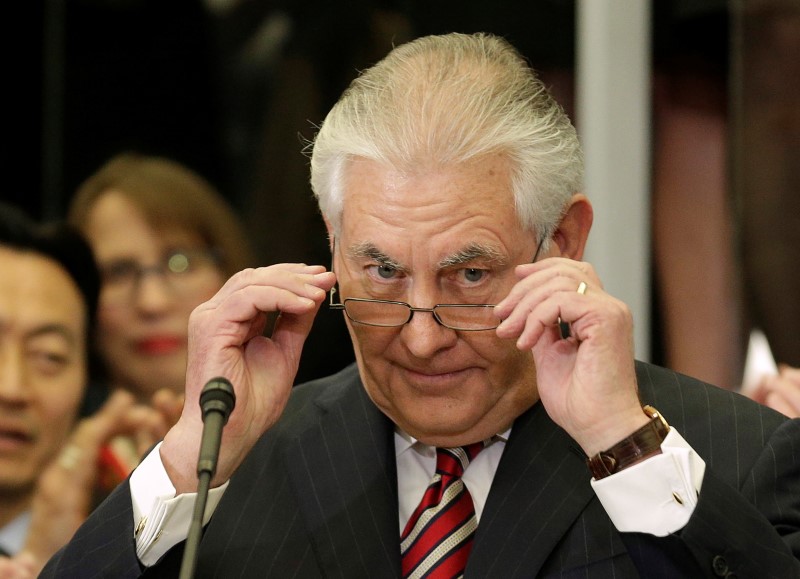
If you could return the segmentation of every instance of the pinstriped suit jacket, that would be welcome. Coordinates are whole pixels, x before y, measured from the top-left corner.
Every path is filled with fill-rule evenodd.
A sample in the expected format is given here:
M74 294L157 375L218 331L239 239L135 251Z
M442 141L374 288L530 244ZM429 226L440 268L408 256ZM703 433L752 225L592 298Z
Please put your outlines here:
M657 407L708 463L699 503L688 525L677 535L665 538L616 531L592 491L584 458L574 442L536 405L517 419L486 503L467 571L467 578L547 577L616 578L643 577L716 577L732 571L739 577L800 578L800 420L789 420L742 397L654 366L636 363L642 400ZM334 376L297 387L279 424L264 436L235 476L203 536L197 577L398 578L400 566L393 424L368 400L354 366ZM143 574L134 553L132 512L126 483L93 513L68 546L53 558L41 577L137 577ZM180 544L144 577L177 577L182 553Z

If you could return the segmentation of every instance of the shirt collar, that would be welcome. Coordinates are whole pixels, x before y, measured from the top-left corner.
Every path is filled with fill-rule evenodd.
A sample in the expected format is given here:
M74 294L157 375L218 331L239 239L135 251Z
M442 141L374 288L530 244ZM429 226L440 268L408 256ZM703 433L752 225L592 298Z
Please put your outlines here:
M396 456L399 456L413 447L421 451L434 448L421 442L398 427L395 427L394 440L395 442ZM503 432L497 434L491 438L490 444L498 441L506 443L510 437L511 427Z

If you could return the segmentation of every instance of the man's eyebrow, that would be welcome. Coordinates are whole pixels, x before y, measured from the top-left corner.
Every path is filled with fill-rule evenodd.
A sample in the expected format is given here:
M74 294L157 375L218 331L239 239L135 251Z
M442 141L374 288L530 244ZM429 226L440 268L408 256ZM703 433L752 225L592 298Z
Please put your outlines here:
M446 257L440 261L438 265L439 269L451 268L455 266L463 265L474 261L479 260L501 267L507 265L509 262L508 256L497 248L493 246L477 243L471 243L459 251Z
M71 346L75 344L77 338L72 330L63 324L54 323L52 324L46 324L35 328L26 334L26 339L34 339L46 335L54 334L62 336L69 344Z
M352 258L357 259L367 259L375 261L383 265L388 266L399 271L404 271L405 269L400 263L393 259L370 242L363 242L363 243L352 245L347 250L347 255Z

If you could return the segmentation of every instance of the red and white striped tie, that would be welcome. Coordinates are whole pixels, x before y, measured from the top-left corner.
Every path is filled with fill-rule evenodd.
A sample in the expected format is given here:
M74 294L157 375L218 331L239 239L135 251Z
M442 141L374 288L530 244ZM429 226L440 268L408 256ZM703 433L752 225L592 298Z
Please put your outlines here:
M472 498L461 478L468 465L484 447L484 443L480 442L463 447L451 448L437 448L436 472L419 505L411 516L401 536L402 577L409 579L429 578L434 579L461 577L464 572L477 526L477 521Z

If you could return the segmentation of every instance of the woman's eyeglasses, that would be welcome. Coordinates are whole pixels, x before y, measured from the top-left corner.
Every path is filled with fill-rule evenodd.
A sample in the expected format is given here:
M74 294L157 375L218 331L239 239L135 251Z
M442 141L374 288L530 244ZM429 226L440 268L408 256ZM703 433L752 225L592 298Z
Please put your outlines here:
M139 288L143 277L150 275L159 275L172 291L179 293L191 292L197 282L204 279L202 274L219 265L219 260L216 251L204 249L183 249L171 251L165 254L158 263L146 267L133 259L126 258L111 261L100 266L104 300L115 303L126 302L132 299Z

